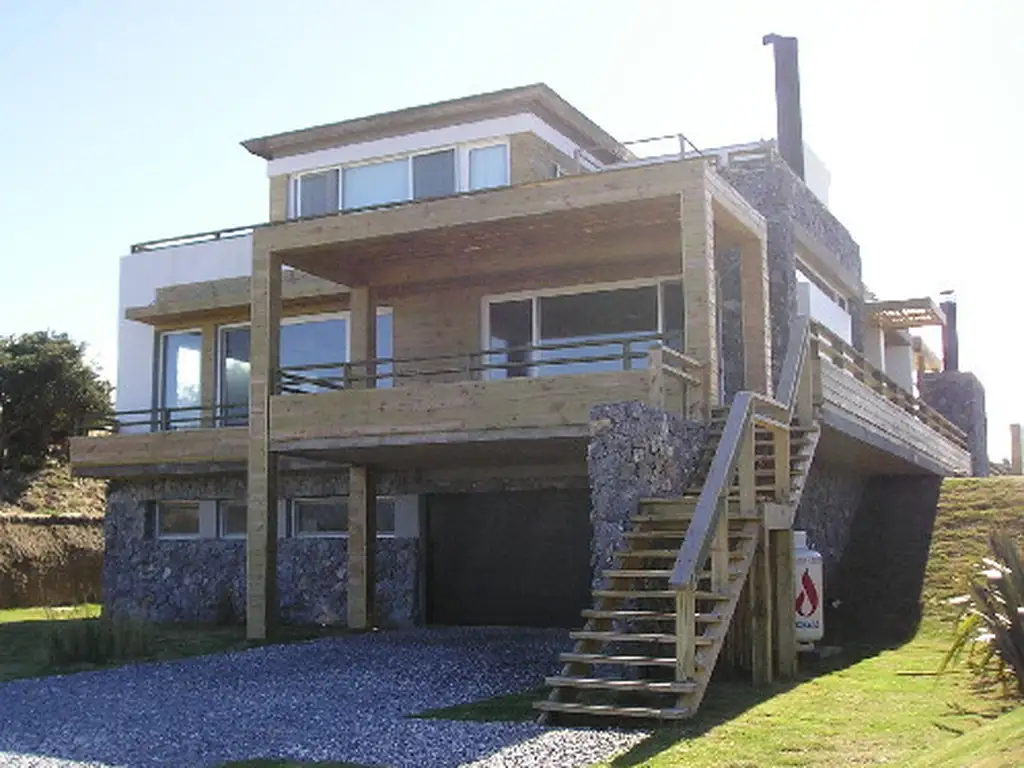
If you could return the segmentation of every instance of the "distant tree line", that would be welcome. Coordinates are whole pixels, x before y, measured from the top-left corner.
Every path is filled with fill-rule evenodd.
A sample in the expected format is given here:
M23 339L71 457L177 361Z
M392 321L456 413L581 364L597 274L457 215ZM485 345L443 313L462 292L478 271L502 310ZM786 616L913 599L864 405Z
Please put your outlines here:
M41 331L16 336L0 337L0 470L9 469L28 471L40 468L50 459L67 460L69 456L69 437L82 433L91 418L111 414L111 387L85 357L85 344L74 342L67 334Z

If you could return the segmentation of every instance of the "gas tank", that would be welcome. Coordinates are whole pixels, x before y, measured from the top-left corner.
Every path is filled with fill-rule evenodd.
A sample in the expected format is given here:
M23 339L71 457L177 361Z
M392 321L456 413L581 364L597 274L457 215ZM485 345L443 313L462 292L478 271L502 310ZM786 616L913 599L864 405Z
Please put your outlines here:
M794 542L795 614L796 637L798 644L809 645L821 640L824 633L823 611L824 601L823 564L821 554L808 547L806 532L793 530Z

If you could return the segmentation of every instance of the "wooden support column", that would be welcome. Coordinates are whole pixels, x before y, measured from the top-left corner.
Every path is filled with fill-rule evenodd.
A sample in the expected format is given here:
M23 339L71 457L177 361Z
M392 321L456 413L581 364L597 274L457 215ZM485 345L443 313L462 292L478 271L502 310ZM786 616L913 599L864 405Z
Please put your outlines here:
M767 528L762 528L759 535L759 541L749 577L752 595L752 676L755 684L770 683L773 678L772 596L773 591L771 581L770 542Z
M347 605L348 627L352 629L371 629L375 624L375 599L376 583L375 579L376 529L376 494L373 473L367 466L355 465L349 468L348 525L347 555L348 565L348 596Z
M281 260L263 244L258 230L254 237L251 286L251 339L250 362L249 439L248 447L246 571L247 585L246 632L248 639L263 640L273 631L279 607L276 578L277 518L277 457L270 449L270 398L276 391L279 355L281 290Z
M781 429L773 429L773 437L774 449L773 453L774 467L775 500L781 504L788 504L791 490L791 458L790 431Z
M818 361L814 354L816 346L809 342L801 371L796 394L797 399L794 411L799 425L806 428L813 424L815 403L814 399L815 383L815 378L818 372Z
M682 268L685 312L685 352L705 364L701 392L704 409L703 419L710 417L710 407L719 403L719 371L714 258L714 229L712 197L705 178L707 171L702 162L683 163L684 191L680 197L681 215Z
M202 337L201 364L200 363L201 401L202 412L201 419L201 427L216 427L215 411L216 407L217 356L216 352L217 330L217 324L204 324L201 329Z
M664 370L664 352L660 346L648 350L648 403L656 408L665 409L667 405L667 394ZM687 412L684 410L684 417Z
M794 551L792 529L769 531L770 548L773 562L772 579L774 586L774 612L775 646L777 657L777 671L780 679L793 679L797 671L797 647L795 617L795 604Z
M1024 460L1022 460L1022 454L1024 454L1024 438L1022 438L1022 428L1020 424L1010 424L1011 438L1011 473L1014 475L1020 475L1024 474Z
M376 382L376 301L372 289L366 286L353 287L350 292L350 360L356 364L354 374L356 378L352 385L356 388L375 388Z
M727 498L721 498L719 502L718 520L711 546L711 591L720 594L726 594L729 588L729 565L730 561L729 546L729 503Z
M756 457L755 444L755 427L752 421L749 421L743 435L740 456L738 461L739 489L739 513L743 516L748 516L756 514L756 487L755 464Z
M772 395L773 391L769 285L769 276L767 264L767 245L763 239L750 237L740 243L740 271L744 362L744 389Z
M695 677L696 665L696 594L694 586L690 584L678 589L676 593L676 668L675 677L677 681L691 680Z

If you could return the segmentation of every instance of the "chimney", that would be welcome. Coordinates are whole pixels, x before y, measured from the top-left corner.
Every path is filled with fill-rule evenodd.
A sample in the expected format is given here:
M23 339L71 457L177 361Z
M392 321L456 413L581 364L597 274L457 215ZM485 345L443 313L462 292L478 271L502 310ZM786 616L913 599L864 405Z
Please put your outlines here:
M775 84L777 115L777 139L780 152L795 174L804 180L804 152L802 134L802 115L801 111L798 54L798 42L796 38L770 34L763 36L763 44L774 46Z
M959 371L958 355L957 305L955 295L952 291L945 291L940 294L943 298L940 307L945 315L947 321L942 330L943 340L943 370L948 371Z

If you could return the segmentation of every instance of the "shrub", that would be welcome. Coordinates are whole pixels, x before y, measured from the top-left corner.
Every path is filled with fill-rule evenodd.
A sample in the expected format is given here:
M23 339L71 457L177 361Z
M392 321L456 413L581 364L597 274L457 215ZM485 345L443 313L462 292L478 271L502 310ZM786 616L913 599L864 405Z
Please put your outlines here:
M49 663L54 666L61 666L84 663L100 665L145 658L153 654L156 646L155 633L149 625L140 621L123 618L103 616L98 618L63 621L54 624L49 637Z
M952 603L963 606L963 610L958 621L952 646L943 661L940 672L959 660L966 652L970 666L981 673L993 671L1005 681L1015 677L1019 693L1024 694L1024 568L1020 549L1012 537L1004 533L989 536L989 545L992 556L983 559L983 566L975 575L967 594L953 599Z

